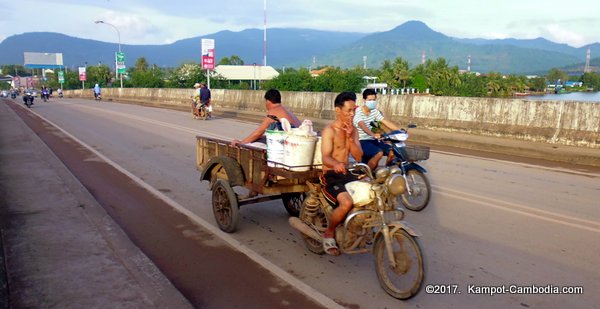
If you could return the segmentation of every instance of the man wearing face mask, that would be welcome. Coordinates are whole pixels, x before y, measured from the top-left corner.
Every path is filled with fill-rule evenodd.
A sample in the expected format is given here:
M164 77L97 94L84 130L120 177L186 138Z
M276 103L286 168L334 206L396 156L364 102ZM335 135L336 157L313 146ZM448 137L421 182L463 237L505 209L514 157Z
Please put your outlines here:
M356 109L356 112L353 121L354 126L358 129L359 139L363 153L362 162L368 164L371 169L373 170L377 167L378 163L383 156L387 154L388 162L391 161L393 155L390 146L379 141L381 134L372 132L373 127L372 123L376 122L380 122L392 130L398 130L399 128L393 123L385 119L381 112L376 109L377 105L377 95L374 89L366 89L362 92L364 104Z

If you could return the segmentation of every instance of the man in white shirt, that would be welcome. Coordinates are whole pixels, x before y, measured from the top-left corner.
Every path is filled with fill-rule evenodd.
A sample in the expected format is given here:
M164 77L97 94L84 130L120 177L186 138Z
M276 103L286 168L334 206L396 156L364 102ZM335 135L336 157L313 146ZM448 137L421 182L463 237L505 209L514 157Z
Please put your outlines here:
M362 162L368 164L373 171L377 166L381 158L386 154L388 158L388 162L390 162L393 156L390 145L384 143L380 141L381 135L372 131L374 127L373 127L372 123L379 122L393 130L398 130L399 128L393 123L385 119L382 113L376 109L377 105L377 95L374 89L366 89L362 92L364 104L356 109L355 115L353 119L353 125L358 129L359 139L363 153Z

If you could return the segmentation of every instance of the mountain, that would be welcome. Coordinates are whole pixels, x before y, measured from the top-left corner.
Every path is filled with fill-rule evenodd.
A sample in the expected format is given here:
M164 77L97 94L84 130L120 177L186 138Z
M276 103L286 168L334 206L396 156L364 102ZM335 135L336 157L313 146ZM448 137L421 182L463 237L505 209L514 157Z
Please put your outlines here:
M562 53L574 56L579 58L582 56L585 60L585 52L583 55L580 53L579 49L576 49L566 44L561 44L555 43L540 37L535 39L515 39L511 38L507 39L493 39L489 40L485 39L454 39L458 41L458 42L467 43L478 45L508 45L512 46L550 51Z
M462 69L467 69L467 63L469 55L471 56L471 70L481 72L526 73L549 69L555 67L560 67L582 61L580 57L573 56L578 52L572 47L566 52L559 52L561 48L569 46L548 41L543 49L523 40L512 39L503 43L493 40L478 39L474 40L454 39L431 29L424 23L417 21L409 21L391 30L366 36L353 43L334 50L322 58L322 62L345 67L362 64L363 56L367 56L369 67L379 67L384 60L400 57L408 61L411 67L421 63L423 52L427 59L435 59L439 57L444 57L450 65L455 65Z
M175 67L185 62L199 62L201 50L201 38L208 38L214 39L217 59L237 55L248 64L256 63L261 65L263 61L263 31L258 29L248 29L239 32L223 31L204 36L180 40L168 45L132 45L122 44L121 49L126 55L126 64L131 67L139 57L145 57L148 63L157 65L161 67ZM0 45L0 64L20 64L24 63L23 52L36 52L63 53L64 64L69 67L83 66L86 62L90 64L102 63L111 65L114 61L114 54L118 49L118 44L78 38L56 33L40 32L35 32L7 37ZM267 64L277 67L285 66L291 59L306 59L304 63L309 64L313 55L324 53L332 49L357 40L366 34L359 33L324 31L305 29L282 29L275 28L267 30L268 39Z
M378 68L384 60L402 57L413 67L421 62L422 53L428 59L445 58L450 65L455 65L462 69L467 69L467 58L471 57L471 70L485 73L490 71L523 74L535 72L545 72L552 68L573 66L585 61L587 48L591 48L593 57L600 49L600 44L596 43L578 48L552 42L543 38L529 39L507 39L495 40L454 38L433 30L420 21L408 21L388 31L367 34L287 28L268 29L267 64L276 67L309 67L315 59L317 66L331 65L343 67L363 66L363 57L367 55L367 67ZM222 31L208 35L185 39L167 45L121 45L126 55L126 64L131 67L139 57L145 57L148 63L164 67L175 67L185 62L199 62L202 37L214 39L217 59L237 55L248 64L263 64L263 31L259 29L249 29L238 32ZM77 38L56 33L38 32L11 36L0 43L0 64L23 64L23 52L62 52L66 66L73 67L102 63L112 65L117 44Z

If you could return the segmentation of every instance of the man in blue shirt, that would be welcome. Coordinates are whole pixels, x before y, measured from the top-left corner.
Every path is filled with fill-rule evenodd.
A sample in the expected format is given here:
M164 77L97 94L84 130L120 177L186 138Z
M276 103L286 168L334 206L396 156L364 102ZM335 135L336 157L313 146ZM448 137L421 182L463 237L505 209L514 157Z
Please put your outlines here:
M200 99L200 103L206 106L207 112L208 117L211 118L212 107L210 103L211 103L211 93L209 89L207 87L205 83L201 83L200 88L200 96L199 94Z

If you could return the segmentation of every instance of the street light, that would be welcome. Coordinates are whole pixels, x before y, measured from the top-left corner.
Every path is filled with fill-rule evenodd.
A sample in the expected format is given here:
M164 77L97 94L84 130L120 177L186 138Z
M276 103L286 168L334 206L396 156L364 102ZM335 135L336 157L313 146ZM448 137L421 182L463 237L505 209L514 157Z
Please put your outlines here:
M118 35L118 50L120 54L121 52L121 44L120 33L117 27L112 24L105 22L101 20L98 20L94 22L97 24L105 24L110 26L114 28L116 31ZM119 74L117 64L115 59L115 66L116 74L120 79L120 88L123 88L123 83L122 74Z

